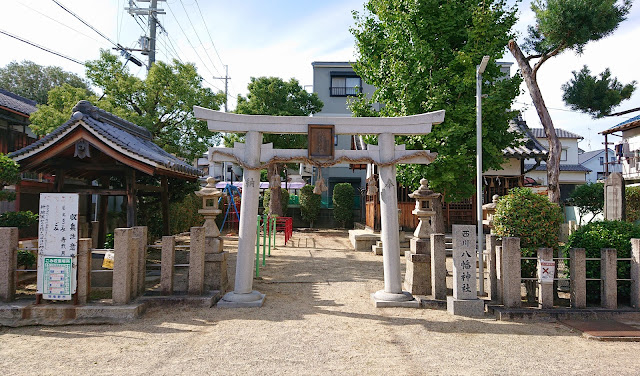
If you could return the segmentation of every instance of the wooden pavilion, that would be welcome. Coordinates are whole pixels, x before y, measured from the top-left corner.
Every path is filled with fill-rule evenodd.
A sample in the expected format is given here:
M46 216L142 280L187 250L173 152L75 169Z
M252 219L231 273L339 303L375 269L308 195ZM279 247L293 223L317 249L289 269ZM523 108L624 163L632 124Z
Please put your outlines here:
M99 195L97 211L99 226L99 244L103 243L106 232L108 196L126 196L126 215L128 228L136 225L136 196L149 195L160 195L162 205L163 233L169 236L168 183L167 178L172 177L195 181L203 172L162 149L152 141L152 135L148 130L98 108L87 101L80 101L73 109L73 113L70 119L43 138L27 146L8 155L19 164L21 171L55 174L54 192L80 193L86 197L85 213L79 213L90 219L91 195ZM137 174L144 174L160 178L160 186L136 184ZM120 178L124 183L124 188L113 188L110 182L111 177Z

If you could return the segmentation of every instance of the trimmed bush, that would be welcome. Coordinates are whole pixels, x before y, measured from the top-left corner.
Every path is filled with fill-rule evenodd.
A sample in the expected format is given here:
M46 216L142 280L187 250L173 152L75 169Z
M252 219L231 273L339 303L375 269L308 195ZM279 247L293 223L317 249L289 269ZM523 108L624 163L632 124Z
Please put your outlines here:
M634 222L640 220L640 187L626 187L625 191L626 205L626 219L630 222Z
M313 193L314 186L310 185L306 185L301 188L300 194L300 203L301 215L304 220L310 222L310 227L312 227L319 214L321 206L321 195Z
M36 257L31 251L23 250L18 250L17 257L17 267L24 266L26 270L27 269L31 269L36 263Z
M640 238L640 226L631 223L620 221L602 221L598 222L593 222L579 228L576 232L571 235L565 248L565 257L569 257L569 248L585 248L587 258L601 258L601 248L616 248L618 258L627 258L631 257L631 238ZM587 281L587 301L591 303L600 303L600 281ZM600 278L600 261L586 261L586 278ZM618 300L628 300L630 296L630 283L627 281L618 281ZM630 278L630 264L628 261L618 262L618 278Z
M335 185L333 192L333 210L334 218L346 228L351 228L353 220L354 196L354 189L350 183L340 183Z
M282 212L285 216L288 208L289 200L289 192L285 189L281 189L281 202ZM270 214L270 199L271 189L266 189L264 195L263 201L263 205L265 212L265 213Z
M37 223L38 219L38 214L33 213L30 211L22 211L18 212L7 212L0 214L0 227L12 227L25 228L33 225Z
M538 248L553 248L557 255L559 230L562 222L562 212L559 206L550 202L547 196L535 194L528 188L513 188L508 195L500 198L496 206L496 212L494 218L495 233L500 237L520 237L522 257L536 257ZM535 277L537 262L533 260L522 260L522 276L528 278ZM525 283L527 290L527 297L530 302L535 298L535 283Z

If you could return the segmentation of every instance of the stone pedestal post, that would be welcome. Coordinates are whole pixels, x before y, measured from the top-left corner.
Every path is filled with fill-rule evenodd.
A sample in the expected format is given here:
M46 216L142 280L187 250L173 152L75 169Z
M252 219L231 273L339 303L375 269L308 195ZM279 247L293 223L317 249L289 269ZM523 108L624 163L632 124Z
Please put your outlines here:
M396 169L395 165L379 166L380 205L381 217L381 238L383 250L384 289L373 293L372 297L377 307L388 306L404 306L408 302L416 302L416 308L419 304L410 293L402 290L402 284L400 262L399 226L397 211L398 207L397 202ZM378 143L381 163L393 161L395 154L395 139L392 133L381 133L378 138Z
M240 216L238 250L236 265L236 269L234 291L225 294L218 303L218 307L241 307L262 306L265 296L252 288L254 264L257 220L260 189L260 170L245 169L243 173L243 183L242 202ZM244 161L251 165L258 165L260 161L260 146L262 142L262 134L256 131L248 131L245 137Z
M217 290L223 292L227 291L228 283L227 262L228 256L228 252L222 251L223 247L223 239L220 237L215 237L205 236L205 290L210 291Z
M134 237L137 242L137 256L138 260L137 265L138 270L137 271L136 293L135 295L139 296L144 294L145 290L146 266L147 241L148 239L148 231L146 226L137 226L133 227L134 231Z
M175 244L176 246L175 236L163 236L162 239L161 264L161 287L163 295L172 295L173 293L174 267L175 263Z
M9 302L13 301L15 297L16 283L17 254L18 240L18 227L0 227L0 301Z
M79 304L87 304L91 290L91 259L92 261L91 252L91 238L83 238L78 241L77 254L77 296Z
M497 302L499 301L498 286L498 280L497 257L496 248L498 244L498 240L496 235L492 234L488 234L486 237L486 248L488 252L487 259L488 268L489 272L489 291L488 296L491 301Z
M630 272L631 284L631 293L630 304L632 307L637 309L640 308L640 239L634 239L631 239L631 243L632 247L631 252L631 268Z
M114 231L114 265L113 272L112 299L114 304L128 304L131 300L131 292L134 252L135 247L133 243L133 229L129 228L116 228Z
M433 298L439 300L445 300L447 295L446 274L447 274L446 265L446 257L445 234L431 234L430 238L431 248L431 281Z
M205 253L205 231L204 227L192 227L191 232L189 260L189 278L188 293L191 295L202 295L204 292L204 275Z
M543 283L539 278L538 283L538 298L539 308L544 309L549 308L553 308L553 291L554 283ZM553 261L553 248L541 248L537 250L538 264L540 267L540 261ZM555 272L554 275L555 278Z
M586 252L584 248L570 248L570 300L571 308L575 308L579 309L586 308Z
M507 308L521 308L521 258L520 239L512 237L504 237L502 243L502 273L503 295L503 305Z
M601 307L609 309L617 309L617 249L607 248L605 249L601 249L601 277L602 281L601 286Z

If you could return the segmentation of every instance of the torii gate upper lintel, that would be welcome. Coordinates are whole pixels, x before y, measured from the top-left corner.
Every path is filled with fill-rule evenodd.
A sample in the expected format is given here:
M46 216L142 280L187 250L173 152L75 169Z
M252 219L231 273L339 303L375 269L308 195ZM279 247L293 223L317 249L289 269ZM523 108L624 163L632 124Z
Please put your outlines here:
M243 180L243 203L240 214L238 250L234 291L228 293L219 301L220 306L236 307L261 306L265 296L252 289L254 257L255 232L259 201L260 164L280 161L299 163L309 163L308 151L303 149L273 149L272 144L262 144L262 133L289 134L307 134L310 124L334 124L335 134L378 134L378 145L368 145L367 150L335 150L335 160L322 160L318 162L324 165L341 163L347 161L359 161L378 164L381 207L381 238L383 246L384 288L372 295L375 300L385 302L387 306L397 303L401 305L414 299L410 293L402 290L400 262L399 231L397 208L396 163L428 164L435 158L435 154L428 151L405 150L403 145L395 145L395 135L422 135L430 133L432 125L442 123L445 115L444 110L423 114L402 117L384 118L325 117L249 115L231 114L194 106L194 112L197 119L207 121L209 130L216 132L227 132L246 133L244 144L236 143L233 148L211 148L209 153L210 163L228 161L239 163L244 167Z

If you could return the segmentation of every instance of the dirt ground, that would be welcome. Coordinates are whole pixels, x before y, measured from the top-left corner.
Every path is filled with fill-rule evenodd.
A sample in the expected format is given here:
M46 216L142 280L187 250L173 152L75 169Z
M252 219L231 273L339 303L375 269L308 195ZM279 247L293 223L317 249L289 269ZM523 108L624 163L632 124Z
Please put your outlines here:
M297 247L277 247L253 287L267 295L263 308L234 309L169 307L150 310L139 320L124 325L0 328L0 369L2 375L57 375L61 374L100 375L173 375L177 374L248 375L382 375L471 374L475 375L544 374L640 375L640 343L600 342L589 340L558 323L519 323L451 316L443 310L393 308L375 309L370 300L370 293L382 288L382 257L352 250L345 232L331 231L319 233L295 233L294 240ZM232 240L225 245L231 252L230 277L233 282L235 252Z

